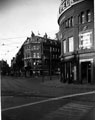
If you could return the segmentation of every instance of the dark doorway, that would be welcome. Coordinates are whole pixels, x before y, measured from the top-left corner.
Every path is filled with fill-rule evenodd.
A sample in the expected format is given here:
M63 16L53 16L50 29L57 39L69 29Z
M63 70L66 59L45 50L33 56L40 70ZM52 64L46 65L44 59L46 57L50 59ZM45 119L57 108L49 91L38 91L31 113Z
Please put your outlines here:
M88 62L81 62L81 77L82 83L91 83L91 61L86 61Z

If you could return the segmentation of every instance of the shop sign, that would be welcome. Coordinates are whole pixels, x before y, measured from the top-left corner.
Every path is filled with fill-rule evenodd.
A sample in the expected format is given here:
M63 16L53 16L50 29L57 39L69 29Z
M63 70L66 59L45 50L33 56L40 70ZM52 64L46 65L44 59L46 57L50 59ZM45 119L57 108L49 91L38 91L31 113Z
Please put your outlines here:
M59 14L60 14L66 10L73 5L78 3L84 0L62 0L61 3L59 10Z

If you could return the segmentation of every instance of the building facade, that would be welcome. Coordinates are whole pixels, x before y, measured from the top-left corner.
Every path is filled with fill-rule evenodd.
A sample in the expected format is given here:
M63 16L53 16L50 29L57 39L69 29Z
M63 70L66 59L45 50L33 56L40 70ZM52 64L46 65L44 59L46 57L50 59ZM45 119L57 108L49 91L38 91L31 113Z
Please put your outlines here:
M8 61L2 60L0 60L0 75L6 75L10 75L10 68L7 62ZM0 76L0 77L1 77L2 76Z
M94 83L95 81L95 75L94 77L95 69L95 49L94 30L94 0L61 0L61 3L59 9L58 21L60 34L61 44L61 81L64 82L73 83L71 82L86 83Z
M13 59L11 61L11 75L18 76L24 76L24 57L23 44L17 53L15 57L13 57Z
M42 75L42 74L46 75L46 74L50 75L54 73L58 70L59 66L59 62L60 60L59 58L61 49L61 45L59 41L57 40L53 40L47 37L47 35L46 33L44 37L37 36L33 33L32 33L30 38L26 38L28 39L24 42L24 67L29 76L36 75Z

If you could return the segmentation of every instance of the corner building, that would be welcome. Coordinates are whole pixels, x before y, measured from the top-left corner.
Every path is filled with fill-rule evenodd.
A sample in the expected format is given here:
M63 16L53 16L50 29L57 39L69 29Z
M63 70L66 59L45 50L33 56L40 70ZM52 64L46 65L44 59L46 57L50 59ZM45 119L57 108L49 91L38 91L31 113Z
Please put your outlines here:
M56 40L48 38L47 34L44 35L44 37L38 36L33 33L32 32L31 37L28 37L24 43L24 66L26 74L26 76L32 76L37 75L35 76L42 75L55 75L57 73L60 66L59 65L60 59L59 59L61 48L60 41L58 40Z
M60 36L61 44L61 80L62 82L75 83L94 83L95 81L95 74L94 76L95 70L95 49L94 30L94 0L61 0L61 3L59 9L58 21L59 27Z

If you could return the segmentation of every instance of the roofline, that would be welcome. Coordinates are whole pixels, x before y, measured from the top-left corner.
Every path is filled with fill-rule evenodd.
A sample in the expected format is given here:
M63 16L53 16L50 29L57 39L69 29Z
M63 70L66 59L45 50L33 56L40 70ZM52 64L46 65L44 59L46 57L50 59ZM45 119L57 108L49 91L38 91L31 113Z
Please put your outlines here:
M73 6L81 2L86 1L84 0L80 0L74 3L72 3L72 5L66 8L66 9L61 12L61 14L59 14L58 19L58 21L57 19L59 25L59 20L62 15L69 9Z

